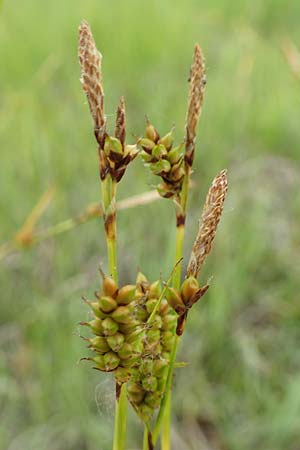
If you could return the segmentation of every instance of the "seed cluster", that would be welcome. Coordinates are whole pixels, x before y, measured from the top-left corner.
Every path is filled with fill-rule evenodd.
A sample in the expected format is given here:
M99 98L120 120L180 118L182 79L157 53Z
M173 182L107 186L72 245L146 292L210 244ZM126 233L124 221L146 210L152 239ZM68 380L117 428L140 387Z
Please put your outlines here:
M184 148L183 144L173 147L173 128L171 131L161 138L158 132L147 118L145 136L137 141L141 149L140 153L144 161L150 168L153 174L160 176L163 182L157 186L158 193L165 198L170 198L180 193L184 175Z
M150 284L144 275L139 272L136 283L137 289L136 293L139 300L136 309L136 318L144 324L145 331L142 337L143 350L142 357L140 361L133 370L131 378L127 385L128 398L134 408L143 421L147 422L160 404L165 389L166 373L169 363L171 350L173 345L176 323L176 316L165 298L162 299L154 315L152 314L161 296L162 291L162 287L159 280Z
M191 308L206 292L210 285L205 285L200 287L198 282L196 278L191 276L184 280L179 291L172 287L167 289L166 296L167 300L169 304L174 310L178 314L177 323L176 333L179 337L183 333L188 313Z
M160 404L164 391L166 370L170 359L170 354L174 340L177 317L165 297L161 299L162 287L159 280L151 284L142 273L138 273L136 284L118 288L112 277L104 277L101 293L96 293L97 300L93 302L85 300L93 311L94 317L90 322L81 322L81 324L89 327L94 335L94 338L84 338L94 353L93 357L83 358L93 362L95 369L106 372L113 372L119 384L127 382L128 399L142 420L148 421L154 411ZM157 308L156 313L153 308Z
M143 349L139 336L142 330L139 327L140 323L135 319L134 314L135 295L136 285L125 285L119 289L114 281L111 277L104 277L102 289L102 293L96 293L97 300L93 302L85 300L89 305L93 311L94 317L90 322L81 322L81 325L88 326L91 330L95 337L88 339L89 347L94 351L95 357L85 359L93 361L96 369L106 372L115 372L116 378L122 382L127 381L130 375L129 370L137 361L141 354Z

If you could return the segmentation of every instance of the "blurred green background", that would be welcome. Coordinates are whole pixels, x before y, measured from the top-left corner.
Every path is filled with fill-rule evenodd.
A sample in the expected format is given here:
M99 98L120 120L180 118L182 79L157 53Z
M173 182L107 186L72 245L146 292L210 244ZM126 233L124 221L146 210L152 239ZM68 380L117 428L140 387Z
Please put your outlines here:
M53 183L56 193L40 225L48 225L76 214L100 196L96 152L87 105L80 86L77 56L77 28L82 17L90 22L103 59L106 111L112 127L118 98L124 94L127 101L128 139L143 132L145 112L164 134L175 122L178 141L183 135L188 85L187 81L194 43L199 41L206 55L208 83L198 137L194 176L195 184L190 200L185 251L185 265L197 228L197 222L209 183L218 171L227 166L229 175L229 194L214 248L202 275L202 282L213 276L212 286L204 301L193 310L181 346L179 359L189 362L188 367L178 370L175 381L173 419L173 450L300 450L300 279L299 122L300 88L281 52L282 41L287 37L300 44L300 1L158 0L114 0L12 1L2 4L0 20L1 99L0 106L1 173L0 181L1 241L7 241L21 225L42 193ZM80 295L91 295L99 283L98 266L106 261L102 222L95 220L30 250L12 255L1 262L0 347L0 450L106 450L111 448L113 417L113 385L110 377L96 373L77 359L86 354L76 323L89 317ZM174 249L173 211L171 202L163 201L119 213L119 261L121 282L133 282L138 266L151 278L167 277L173 263ZM119 199L150 189L153 181L140 161L135 161L120 184ZM140 450L141 428L131 412L128 450Z

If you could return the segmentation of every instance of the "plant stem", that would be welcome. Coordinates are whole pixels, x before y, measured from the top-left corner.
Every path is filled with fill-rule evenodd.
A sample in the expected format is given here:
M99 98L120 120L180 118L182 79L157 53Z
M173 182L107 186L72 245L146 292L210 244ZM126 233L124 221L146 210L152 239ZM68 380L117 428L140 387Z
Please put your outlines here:
M143 450L149 450L148 441L148 430L145 424L144 428L143 443Z
M155 425L155 430L153 436L153 441L156 442L156 434L158 435L160 426L162 426L161 443L161 450L170 450L171 448L170 438L171 426L171 409L172 397L171 392L173 375L179 341L179 337L175 334L175 339L171 354L169 369L168 371L164 397L162 401L157 421ZM190 167L187 163L185 166L185 172L180 199L180 208L176 215L176 231L175 254L175 263L182 258L185 229L186 212L189 188L190 174L191 172ZM173 281L173 286L175 289L179 289L181 284L181 279L182 261L177 266L174 272Z
M126 432L127 410L126 385L126 383L121 385L117 385L117 393L115 407L115 416L114 433L113 450L125 450L126 440Z
M107 244L108 262L109 271L116 283L118 283L117 260L117 241L116 218L116 181L109 176L107 176L102 182L102 194L103 212L106 240ZM113 450L125 450L126 440L127 403L126 392L126 385L116 383L115 419L114 428Z
M164 422L164 430L166 427L166 425L170 432L171 405L171 393L173 373L176 357L179 340L179 336L175 335L175 341L171 352L169 369L167 375L165 387L165 392L158 415L154 428L152 436L153 440L154 446L159 436L161 426ZM166 433L162 433L163 438L161 442L161 449L170 448L170 433L167 437Z

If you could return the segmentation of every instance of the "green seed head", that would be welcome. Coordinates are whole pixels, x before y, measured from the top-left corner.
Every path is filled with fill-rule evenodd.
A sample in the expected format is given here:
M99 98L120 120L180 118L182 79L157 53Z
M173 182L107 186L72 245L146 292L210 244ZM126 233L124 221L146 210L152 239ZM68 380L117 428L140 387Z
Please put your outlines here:
M147 332L146 339L148 344L152 344L159 343L160 339L160 330L152 328L153 329L148 330Z
M163 145L169 151L173 145L174 139L173 133L174 129L171 130L171 131L161 138L158 142L158 143Z
M140 356L136 356L138 357L133 357L126 359L121 359L120 365L125 368L131 368L136 365L139 361L140 360Z
M135 404L135 405L139 405L142 401L144 397L144 391L139 383L137 383L130 381L129 383L128 381L127 388L128 396L131 402Z
M115 297L116 293L117 293L118 287L113 278L108 276L104 278L102 287L103 293L106 296Z
M177 322L177 318L175 314L168 314L164 316L162 320L163 320L163 330L168 331L168 330L173 331L174 331Z
M138 413L142 421L146 423L149 421L153 413L153 409L149 406L143 403L143 404L140 405L138 409Z
M156 143L159 139L159 135L157 131L153 125L152 125L148 119L147 118L145 133L146 138L151 140L152 141Z
M87 302L91 308L94 314L97 318L103 319L107 316L106 315L103 311L100 310L99 303L97 302Z
M127 343L134 344L141 341L145 333L143 328L139 327L134 330L134 331L130 333L125 336L125 339Z
M135 310L135 316L137 320L141 322L145 322L147 319L149 315L147 310L141 306L137 306Z
M117 297L117 301L119 305L126 305L132 301L133 301L135 297L136 287L135 285L126 285L119 289Z
M138 143L143 149L147 154L151 153L151 152L155 145L155 142L150 139L146 138L142 138L138 140Z
M107 336L111 336L117 333L119 327L118 325L112 318L108 317L102 321L102 326L104 335Z
M117 354L112 351L110 351L103 356L104 364L105 362L105 367L107 371L111 371L117 368L119 364L120 360L120 359Z
M118 366L115 372L115 376L118 382L120 383L124 383L128 381L131 377L131 372L129 369L122 367Z
M187 303L193 295L197 292L199 288L199 284L196 278L192 276L191 276L184 280L182 284L181 289L181 296L183 300L184 303Z
M162 333L161 338L162 345L165 351L171 351L173 346L174 340L174 334L170 331L166 331Z
M170 171L171 167L170 163L166 159L163 159L151 164L150 168L152 172L156 175L160 175L164 173L166 173Z
M143 284L148 285L149 282L148 281L146 277L143 273L139 271L136 278L136 284Z
M95 364L97 369L102 370L100 371L106 370L105 365L104 356L102 355L98 355L94 357L93 360Z
M142 353L144 348L142 340L140 339L141 340L137 340L131 344L132 346L132 348L133 354L138 355L140 355Z
M129 307L127 306L118 306L112 314L112 318L117 322L123 324L130 324L130 323L133 319L131 311Z
M170 179L174 182L178 182L184 178L185 172L183 168L181 167L175 167L171 169L170 175Z
M143 387L145 391L155 392L157 388L157 378L154 376L146 376L142 381L142 387Z
M123 360L123 359L127 359L133 357L133 350L132 345L127 342L125 342L119 350L118 353L119 357Z
M161 401L161 397L159 393L155 392L148 392L145 397L144 399L144 403L148 406L153 409L155 409L159 407Z
M153 373L153 359L151 358L146 358L148 359L143 359L141 364L140 367L140 372L145 376Z
M162 299L161 303L160 304L159 312L161 316L162 316L166 315L169 312L170 308L167 300L166 299Z
M109 313L113 311L117 308L117 302L111 297L107 296L103 296L99 298L99 306L101 310L105 313Z
M97 335L101 335L103 332L103 321L101 319L97 318L96 318L88 323L93 333Z
M152 154L147 153L147 152L142 150L140 153L140 157L141 156L143 160L146 164L151 162L153 159L153 158Z
M149 299L154 298L159 298L161 294L162 290L162 288L160 280L158 280L154 282L150 285L149 294Z
M92 348L100 352L102 352L104 353L110 350L110 348L105 337L99 336L97 336L89 340Z
M107 157L111 156L111 153L123 154L123 148L121 142L116 138L111 136L107 136L105 140L104 147L104 151Z
M162 319L160 315L156 314L153 319L151 323L152 328L154 329L158 329L162 328Z
M164 358L160 358L153 361L153 372L157 378L159 378L164 375L165 368L168 366L168 360Z
M175 311L179 313L179 312L184 311L184 304L181 298L181 297L175 288L172 288L168 287L166 293L166 297L169 304Z
M161 197L166 198L170 198L175 195L176 192L177 191L172 188L174 187L166 183L160 183L160 184L156 186L157 191Z
M178 162L182 157L183 153L182 148L183 150L183 144L180 145L180 146L172 148L169 152L167 157L169 161L172 166Z
M152 156L158 160L167 155L167 150L164 145L160 144L159 145L155 145L152 150Z
M119 332L118 332L112 336L108 336L107 339L107 343L111 350L115 351L113 352L118 352L122 346L125 340L124 335Z
M123 334L127 335L133 333L137 328L140 324L140 322L136 320L132 319L130 323L126 324L121 324L119 325L119 329Z
M155 305L156 306L158 299L156 298L152 298L148 300L147 301L145 305L148 313L151 314L154 309Z

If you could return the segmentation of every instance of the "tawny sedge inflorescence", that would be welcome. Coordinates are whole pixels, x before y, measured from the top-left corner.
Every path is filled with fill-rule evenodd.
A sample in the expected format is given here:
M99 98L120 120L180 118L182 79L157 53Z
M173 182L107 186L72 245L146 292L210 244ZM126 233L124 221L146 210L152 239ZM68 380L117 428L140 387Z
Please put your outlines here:
M83 20L79 27L79 38L78 47L79 61L81 68L81 82L88 101L94 125L94 133L99 146L98 149L100 178L104 180L109 174L115 182L119 182L123 176L129 163L137 156L138 151L136 145L125 145L125 128L126 124L125 109L125 102L123 97L121 97L117 111L116 118L115 136L110 136L106 129L106 118L104 112L104 93L102 83L102 78L101 65L102 57L96 46L89 24Z
M223 209L224 202L227 191L227 171L223 169L215 178L209 190L203 210L198 232L196 239L193 246L191 255L187 270L187 276L192 276L197 277L200 270L205 260L211 249L212 243L216 233L218 223L219 223Z
M196 129L201 112L206 82L205 65L205 59L200 46L196 43L194 50L194 61L191 69L190 78L190 87L188 101L188 105L186 123L186 130L185 145L186 149L185 160L187 165L191 167L193 162L194 156L196 132Z
M99 144L103 144L106 130L106 118L104 114L104 95L102 83L102 78L101 65L102 55L97 49L89 24L85 21L82 21L79 26L78 55L82 73L80 80L84 91L88 100L90 111L93 119L95 136Z

